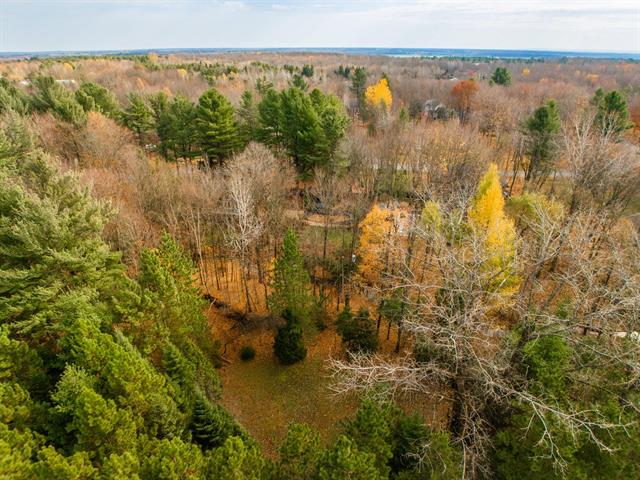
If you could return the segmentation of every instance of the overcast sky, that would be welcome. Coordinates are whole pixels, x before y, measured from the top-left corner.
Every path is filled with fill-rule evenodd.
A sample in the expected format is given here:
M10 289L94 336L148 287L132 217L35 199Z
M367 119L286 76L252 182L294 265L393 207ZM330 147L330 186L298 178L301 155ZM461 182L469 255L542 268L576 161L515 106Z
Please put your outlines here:
M221 47L389 47L523 49L626 52L640 53L640 0L398 0L277 0L4 0L0 0L0 51L87 50L152 48Z

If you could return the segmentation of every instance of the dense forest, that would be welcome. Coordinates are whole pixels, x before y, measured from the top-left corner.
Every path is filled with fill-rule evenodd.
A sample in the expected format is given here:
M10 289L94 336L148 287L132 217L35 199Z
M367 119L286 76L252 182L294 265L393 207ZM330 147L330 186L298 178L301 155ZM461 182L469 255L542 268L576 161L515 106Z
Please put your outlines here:
M325 54L244 52L213 55L150 55L8 59L0 63L0 479L185 479L248 480L640 478L640 127L640 62L585 59L399 58Z

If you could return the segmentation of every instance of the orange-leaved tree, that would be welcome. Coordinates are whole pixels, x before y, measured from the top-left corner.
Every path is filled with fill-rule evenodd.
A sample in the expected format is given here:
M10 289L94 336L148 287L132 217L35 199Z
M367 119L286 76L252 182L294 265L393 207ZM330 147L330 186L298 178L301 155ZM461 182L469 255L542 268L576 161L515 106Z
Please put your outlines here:
M460 120L464 122L467 120L471 109L473 97L475 96L479 89L478 83L472 79L467 80L461 80L454 85L450 93L454 100L458 111Z

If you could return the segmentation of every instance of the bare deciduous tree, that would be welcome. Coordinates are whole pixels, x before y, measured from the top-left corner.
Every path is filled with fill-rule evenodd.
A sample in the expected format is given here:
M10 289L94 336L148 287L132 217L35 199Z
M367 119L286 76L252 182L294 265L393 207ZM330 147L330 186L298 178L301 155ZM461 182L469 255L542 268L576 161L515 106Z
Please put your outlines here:
M431 254L419 261L427 262L427 273L423 279L405 252L406 264L387 284L404 292L405 312L404 329L412 337L413 353L407 351L399 358L359 355L333 361L336 391L368 390L384 382L392 392L406 391L439 394L449 409L448 430L463 450L465 478L479 478L490 474L490 456L495 428L504 417L517 410L530 416L529 429L541 424L539 440L560 470L564 467L564 459L558 447L555 426L560 425L571 437L585 436L600 449L611 450L602 432L623 430L627 425L578 402L559 402L535 389L526 369L526 346L549 336L559 337L576 351L571 373L578 397L588 388L633 389L640 374L640 344L614 341L616 330L635 331L640 328L640 264L627 249L615 248L619 242L610 239L611 256L606 261L590 255L591 242L585 228L593 219L584 217L575 220L563 246L559 240L567 225L541 215L531 230L537 238L529 249L519 249L513 264L519 267L510 274L519 277L520 291L507 293L494 281L511 269L496 272L494 260L485 247L485 239L478 235L444 229L419 229L416 233L421 241L429 245ZM607 377L609 368L619 366L627 373L624 384L613 385ZM640 405L620 394L622 409L639 411ZM568 317L558 307L561 299L568 299L574 307ZM548 266L560 249L562 257L555 272ZM586 340L585 331L598 333ZM456 224L455 219L446 219L451 226Z

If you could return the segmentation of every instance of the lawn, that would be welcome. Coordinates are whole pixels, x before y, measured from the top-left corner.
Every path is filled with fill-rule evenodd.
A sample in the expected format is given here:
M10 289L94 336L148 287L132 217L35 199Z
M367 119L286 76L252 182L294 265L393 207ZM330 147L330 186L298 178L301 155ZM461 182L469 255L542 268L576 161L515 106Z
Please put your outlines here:
M231 354L233 363L224 367L220 373L223 384L222 404L239 420L262 447L265 454L273 456L286 430L288 424L292 422L301 422L309 424L319 431L323 441L328 442L339 432L341 421L352 416L358 405L357 398L341 396L337 398L329 388L331 380L326 366L327 350L337 349L339 345L334 333L326 331L317 336L308 343L308 357L304 362L290 366L283 366L278 364L271 350L272 337L256 339L255 332L251 342L256 348L257 354L255 359L247 362L239 361L235 351Z

